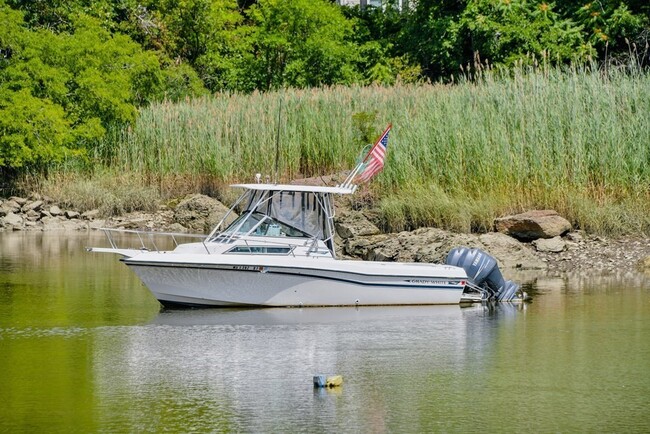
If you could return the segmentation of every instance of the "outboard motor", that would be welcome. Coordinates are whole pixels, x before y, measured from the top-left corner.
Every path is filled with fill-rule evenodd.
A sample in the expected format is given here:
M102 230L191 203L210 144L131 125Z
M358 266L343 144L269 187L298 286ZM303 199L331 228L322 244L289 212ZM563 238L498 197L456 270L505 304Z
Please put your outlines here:
M447 257L446 264L463 268L472 284L485 294L488 294L484 298L488 300L505 301L521 300L526 299L526 294L519 291L520 286L510 280L506 281L503 277L498 267L496 260L485 252L479 249L472 249L465 247L451 249Z

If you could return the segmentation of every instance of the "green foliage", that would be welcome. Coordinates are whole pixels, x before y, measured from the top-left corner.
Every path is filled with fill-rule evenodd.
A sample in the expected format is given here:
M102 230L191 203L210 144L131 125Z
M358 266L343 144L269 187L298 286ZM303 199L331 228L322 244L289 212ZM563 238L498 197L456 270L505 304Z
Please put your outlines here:
M376 138L378 134L374 127L378 113L376 110L372 112L360 112L352 114L352 122L357 132L357 140L355 140L359 145L364 146L368 144L372 144Z
M644 46L648 38L642 39L642 35L647 32L649 22L648 7L635 5L633 1L571 2L552 3L543 1L523 0L470 0L466 2L444 2L432 0L420 0L413 11L409 13L400 35L400 43L404 50L419 61L427 74L432 78L447 77L458 74L460 66L471 65L478 67L478 58L492 65L511 67L522 62L533 63L535 59L557 64L588 63L598 55L600 59L617 54L628 53L630 40Z
M6 89L2 89L0 100L0 167L19 168L36 162L61 160L68 153L73 145L73 136L69 123L65 118L65 114L61 106L57 105L46 99L36 98L30 94L29 90L14 91Z
M517 62L531 55L557 63L566 63L570 61L585 62L593 52L588 46L583 47L581 28L568 19L562 19L553 9L553 4L531 2L527 0L512 0L497 2L490 0L476 0L469 3L461 16L459 23L459 31L465 46L465 58L476 52L490 63L512 66Z
M367 84L373 84L394 85L398 80L402 83L414 83L421 79L422 74L421 67L411 60L411 55L403 51L395 42L399 37L400 32L406 22L407 14L400 11L390 3L386 8L369 8L361 9L357 7L345 9L346 16L350 17L355 26L354 31L354 40L358 47L358 67L363 76L362 83Z
M623 2L606 1L602 2L586 3L575 12L578 21L587 29L589 41L602 53L609 50L624 52L630 48L630 44L636 42L637 36L649 25L650 15L634 15Z
M0 18L5 25L0 26L0 46L4 54L0 69L0 132L1 166L17 168L30 165L43 166L70 156L82 154L104 136L107 126L113 124L128 124L136 119L137 107L162 98L168 89L194 87L197 83L187 85L187 78L194 74L187 73L176 76L162 72L158 59L154 53L144 51L125 34L113 34L103 28L98 20L82 14L70 18L69 27L74 29L73 33L54 33L42 28L30 29L25 25L21 14L0 3ZM186 80L183 84L175 85L169 81Z
M403 11L396 9L394 0L387 0L382 8L348 8L325 0L0 0L0 168L44 167L72 156L115 157L117 153L105 131L134 123L140 109L158 101L182 101L185 97L203 95L209 91L250 93L287 88L304 88L355 84L400 85L435 80L480 79L485 64L514 71L522 65L584 65L596 60L633 66L631 74L650 63L647 41L650 7L642 0L605 0L587 3L575 0L553 3L535 0L419 0ZM303 144L297 167L309 174L318 168L310 159L315 155L325 155L328 167L337 166L331 152ZM354 112L374 112L378 107L357 107ZM202 169L214 163L201 162Z
M325 0L261 0L248 11L255 29L253 35L253 47L254 57L247 67L256 89L267 90L289 86L294 87L305 87L338 84L350 84L356 81L357 75L354 65L356 56L355 47L348 39L353 29L351 23L346 20L338 7Z

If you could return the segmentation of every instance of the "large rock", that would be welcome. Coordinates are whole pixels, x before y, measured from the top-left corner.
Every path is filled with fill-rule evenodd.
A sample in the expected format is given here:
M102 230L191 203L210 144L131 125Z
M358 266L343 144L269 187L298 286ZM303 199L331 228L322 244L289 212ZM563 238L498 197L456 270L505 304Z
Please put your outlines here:
M2 221L4 226L9 227L16 229L22 228L23 226L23 218L19 215L12 213L14 212L8 212L3 218L2 216Z
M40 213L32 209L31 209L24 213L23 212L24 217L29 220L31 221L35 221L39 219L40 219L41 215Z
M13 196L9 198L9 201L11 201L17 204L22 207L23 205L27 203L27 199L25 198L14 196Z
M22 206L22 213L26 213L32 210L37 211L42 207L44 201L38 200L30 202L28 202Z
M16 213L20 211L21 205L18 204L15 200L9 199L2 204L2 208L7 209L8 211Z
M367 259L369 252L379 243L389 238L389 236L385 234L378 234L380 235L369 236L355 237L344 240L343 245L343 253L347 256L358 258Z
M379 234L380 230L372 223L359 211L349 210L351 211L341 211L337 217L335 225L338 235L343 239L348 239L357 236L366 236Z
M495 232L480 235L479 240L482 245L482 249L494 256L497 261L499 266L505 269L510 269L515 268L525 270L543 270L548 268L548 264L536 255L530 245L522 243L511 237L501 233Z
M58 230L65 229L63 222L66 221L65 219L53 216L48 217L46 216L41 219L44 231Z
M541 252L558 253L564 251L566 248L566 242L559 236L548 239L540 238L531 243L536 247L537 251Z
M402 232L395 234L385 234L353 237L345 240L344 253L351 256L367 260L384 261L439 263L444 263L448 253L451 249L462 246L481 249L494 256L501 268L535 269L547 269L547 264L535 255L534 249L530 245L524 244L507 235L499 233L491 233L480 235L454 233L435 228L422 228L411 232Z
M193 232L204 233L209 233L230 209L217 200L207 196L198 194L187 197L177 205L174 211L174 221ZM226 225L234 221L237 217L236 213L231 213L226 221Z
M66 210L64 214L66 218L71 219L77 219L80 217L80 213L76 211L68 210Z
M44 217L41 219L42 229L44 231L71 230L84 230L88 228L88 222L79 219L69 220L62 216L54 217Z
M495 219L495 229L499 232L512 236L520 240L527 241L534 240L540 238L551 238L562 235L571 230L571 225L569 221L559 215L556 211L550 210L535 210L524 213Z

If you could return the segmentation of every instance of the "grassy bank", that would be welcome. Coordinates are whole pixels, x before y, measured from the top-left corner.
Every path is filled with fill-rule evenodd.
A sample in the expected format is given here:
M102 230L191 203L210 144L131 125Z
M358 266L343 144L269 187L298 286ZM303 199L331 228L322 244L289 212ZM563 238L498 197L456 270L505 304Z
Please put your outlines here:
M575 226L598 233L650 232L650 78L649 74L590 73L584 70L530 72L521 71L508 78L491 73L478 82L448 85L336 88L321 90L290 90L276 93L244 95L220 95L173 104L162 103L143 110L134 128L116 131L97 151L111 174L130 175L167 196L178 192L251 179L256 171L273 176L276 136L280 132L280 180L332 173L352 167L363 143L361 131L369 125L377 135L389 121L393 124L386 170L368 186L377 199L374 204L386 229L398 230L431 224L463 231L489 229L495 216L536 208L554 208L569 218Z

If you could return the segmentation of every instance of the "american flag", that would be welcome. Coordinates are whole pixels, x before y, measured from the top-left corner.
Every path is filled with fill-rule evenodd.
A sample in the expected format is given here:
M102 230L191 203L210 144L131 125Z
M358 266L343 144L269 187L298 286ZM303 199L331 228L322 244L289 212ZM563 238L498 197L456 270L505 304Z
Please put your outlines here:
M387 149L389 133L392 126L390 123L388 126L363 160L364 164L366 164L362 172L358 175L361 182L366 182L383 169Z

